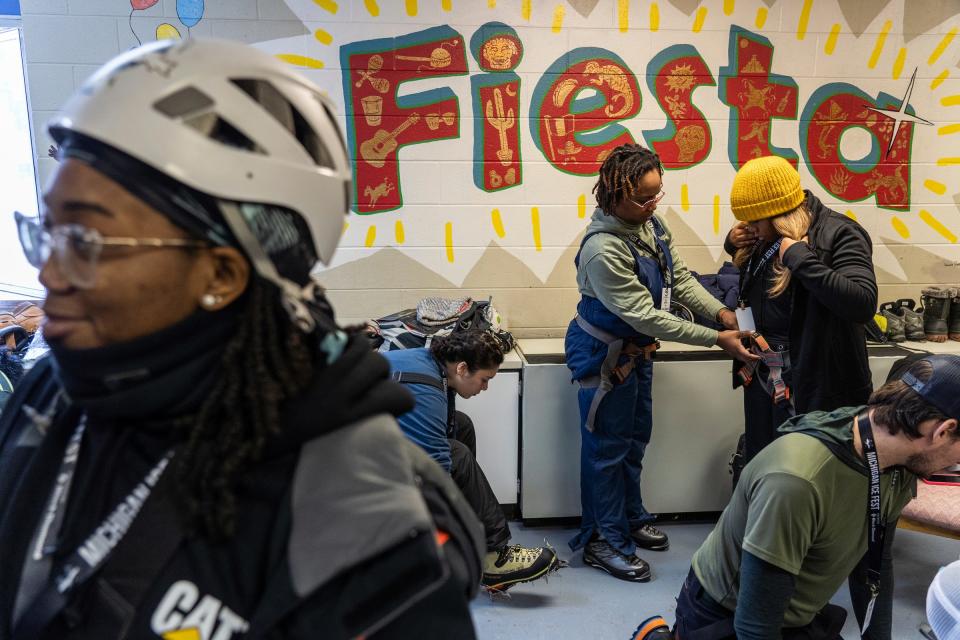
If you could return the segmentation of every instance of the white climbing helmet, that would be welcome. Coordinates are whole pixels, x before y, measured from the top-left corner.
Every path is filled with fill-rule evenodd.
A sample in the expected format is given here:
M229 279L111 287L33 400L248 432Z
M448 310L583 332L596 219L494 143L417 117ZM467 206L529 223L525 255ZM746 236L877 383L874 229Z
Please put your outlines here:
M72 97L48 126L57 142L73 131L113 147L196 190L217 198L227 223L260 274L290 292L293 283L280 277L267 255L270 249L259 241L255 222L238 208L222 201L280 206L299 214L310 231L316 254L322 263L329 264L341 235L351 190L350 161L330 103L313 84L283 62L251 46L224 40L191 38L183 41L167 40L147 44L120 55L99 69Z
M940 569L928 590L926 610L929 623L939 640L960 640L960 559Z

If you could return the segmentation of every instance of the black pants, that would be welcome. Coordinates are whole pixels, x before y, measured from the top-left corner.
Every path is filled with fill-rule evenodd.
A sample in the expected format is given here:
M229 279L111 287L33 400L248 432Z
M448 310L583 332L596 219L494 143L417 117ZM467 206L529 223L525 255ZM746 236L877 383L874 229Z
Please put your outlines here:
M691 567L677 600L676 619L674 630L674 637L684 640L735 640L734 623L734 612L728 610L714 600L703 588ZM842 640L840 633L846 619L846 611L841 607L829 604L817 613L813 621L804 627L781 629L783 640Z
M748 462L777 437L777 429L792 416L785 406L775 404L757 378L744 388L745 450L745 456L744 465ZM768 371L762 363L758 368L757 375L766 377ZM789 372L784 372L784 381L789 385L790 379Z
M497 550L506 545L511 536L505 515L476 458L476 437L472 420L462 412L457 411L455 431L449 441L451 448L451 476L484 526L488 551Z

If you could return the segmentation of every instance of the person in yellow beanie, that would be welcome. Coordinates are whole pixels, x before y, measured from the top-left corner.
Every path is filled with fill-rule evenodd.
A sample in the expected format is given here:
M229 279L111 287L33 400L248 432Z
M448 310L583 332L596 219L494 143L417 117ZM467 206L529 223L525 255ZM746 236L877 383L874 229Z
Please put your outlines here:
M725 245L741 272L737 314L741 330L755 329L764 339L751 343L752 350L763 358L755 367L741 367L735 374L735 383L744 385L745 437L745 458L747 462L776 437L778 427L794 414L865 404L872 389L863 325L871 320L877 306L877 286L872 260L872 242L866 230L853 220L826 207L814 194L802 188L799 172L784 158L773 156L750 160L735 174L729 201L738 222L729 233Z

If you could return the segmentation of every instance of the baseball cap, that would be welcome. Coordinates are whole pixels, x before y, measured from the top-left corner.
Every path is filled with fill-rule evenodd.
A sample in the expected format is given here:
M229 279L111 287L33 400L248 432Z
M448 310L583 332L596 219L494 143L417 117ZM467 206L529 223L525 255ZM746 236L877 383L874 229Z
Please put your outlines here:
M946 416L960 420L960 356L954 355L929 355L916 362L926 361L932 366L932 372L928 380L924 381L919 380L912 372L915 368L916 363L901 375L900 379L928 402L942 412Z

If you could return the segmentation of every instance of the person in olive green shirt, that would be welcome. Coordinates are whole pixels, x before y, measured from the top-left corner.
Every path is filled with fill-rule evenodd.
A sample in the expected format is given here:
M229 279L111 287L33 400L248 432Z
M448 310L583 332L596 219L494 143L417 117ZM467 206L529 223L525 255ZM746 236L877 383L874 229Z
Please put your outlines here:
M828 602L847 579L861 630L865 624L870 596L868 569L878 569L874 583L878 590L864 636L872 640L888 640L891 636L893 573L891 547L899 514L915 493L915 480L960 462L960 356L927 356L906 365L870 397L868 405L806 414L789 419L779 430L784 434L761 452L747 465L719 522L692 559L692 567L678 598L676 627L672 633L659 616L644 621L633 635L636 640L659 640L669 638L716 640L735 637L742 640L793 638L838 638L847 613ZM864 456L874 450L877 459L879 524L871 529L868 521L869 467ZM883 535L872 567L868 551L868 535L871 530Z

